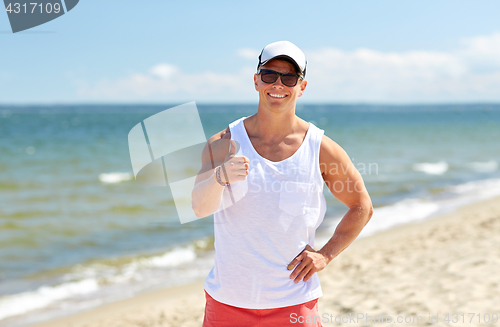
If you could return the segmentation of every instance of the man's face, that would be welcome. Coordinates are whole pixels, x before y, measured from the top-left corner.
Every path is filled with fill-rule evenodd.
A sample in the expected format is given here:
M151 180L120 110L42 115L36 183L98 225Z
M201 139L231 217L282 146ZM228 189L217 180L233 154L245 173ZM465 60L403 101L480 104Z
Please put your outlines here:
M274 83L269 84L262 81L260 75L255 74L254 77L255 88L259 93L260 102L268 107L287 107L291 106L295 107L296 99L302 95L307 85L307 81L300 79L294 87L284 86L279 77ZM294 65L286 61L280 60L270 60L266 65L259 67L276 71L280 73L296 73Z

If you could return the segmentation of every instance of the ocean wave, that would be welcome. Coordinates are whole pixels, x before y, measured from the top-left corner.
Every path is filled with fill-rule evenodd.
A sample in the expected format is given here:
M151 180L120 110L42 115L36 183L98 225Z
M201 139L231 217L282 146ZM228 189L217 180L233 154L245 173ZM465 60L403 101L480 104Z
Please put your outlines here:
M482 200L485 200L496 196L500 196L500 178L496 178L494 179L490 179L478 180L465 183L448 187L447 189L452 192L458 195L463 196L468 196L472 198L478 198Z
M103 173L99 174L98 178L101 182L110 184L117 183L130 180L133 178L133 174L129 173L117 172L114 172L110 173Z
M191 245L184 247L175 248L161 255L135 258L127 262L123 259L119 260L113 264L113 262L100 263L95 263L88 265L79 265L75 267L74 271L66 274L63 278L66 280L75 280L87 278L98 278L103 284L118 283L122 283L134 280L142 280L143 276L140 272L146 269L174 267L194 261L196 258L196 254L194 246Z
M86 279L80 281L60 284L56 286L42 286L35 290L6 296L0 299L0 320L13 316L25 313L37 309L45 307L57 301L80 295L88 294L96 291L99 289L99 285L95 279Z
M427 198L410 198L404 199L393 204L375 208L372 218L359 235L359 237L365 237L393 227L399 225L426 219L435 215L447 213L469 204L490 199L500 195L500 178L477 180L465 183L441 188L439 192L435 192ZM316 240L319 244L325 244L336 228L342 217L335 217L326 227L328 238L321 237Z
M404 224L425 219L439 210L439 204L432 201L419 198L407 198L392 204L375 208L372 218L359 234L358 238L366 237L391 228L395 226ZM335 231L336 228L342 217L338 217L331 220L331 221L326 227L326 232L323 232L315 238L319 247L324 245Z
M0 299L0 320L10 317L26 313L33 310L45 308L59 301L66 300L95 292L108 285L113 285L123 284L135 281L142 282L148 275L146 271L149 269L156 269L176 267L188 263L192 262L197 258L194 245L187 245L189 246L175 248L161 255L135 258L125 264L122 259L117 259L117 265L113 266L112 263L95 263L88 265L77 265L69 272L62 276L63 283L53 286L44 285L33 291L24 292L5 296Z
M412 169L416 171L420 171L428 174L435 175L441 175L445 173L448 170L449 166L445 161L438 161L440 162L432 163L426 162L414 164L412 165Z
M490 161L482 162L474 162L468 163L468 166L473 170L477 172L484 172L482 173L495 172L498 168L498 162L494 160L488 160Z
M390 228L394 226L420 220L424 219L428 217L439 209L439 204L427 200L415 198L409 198L390 205L375 209L369 224L367 224L360 234L361 237L365 237Z

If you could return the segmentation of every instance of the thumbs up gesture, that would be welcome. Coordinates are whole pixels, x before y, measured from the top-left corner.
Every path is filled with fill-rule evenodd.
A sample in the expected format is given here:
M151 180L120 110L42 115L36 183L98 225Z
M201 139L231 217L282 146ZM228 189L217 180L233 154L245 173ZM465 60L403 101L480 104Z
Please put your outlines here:
M237 181L245 180L248 174L249 166L249 159L245 156L240 155L236 155L237 148L234 140L230 139L230 144L229 151L225 158L224 162L221 166L221 179L225 182L233 183Z

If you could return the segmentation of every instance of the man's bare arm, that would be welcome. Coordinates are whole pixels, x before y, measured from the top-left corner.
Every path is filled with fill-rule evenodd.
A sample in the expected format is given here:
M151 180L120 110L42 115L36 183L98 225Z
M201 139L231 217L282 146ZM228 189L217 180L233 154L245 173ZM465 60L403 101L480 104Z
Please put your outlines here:
M348 212L344 216L338 225L332 237L319 252L327 257L328 263L337 256L354 241L361 231L371 218L373 213L373 208L371 200L359 171L356 169L345 150L327 136L323 136L320 154L320 163L324 170L323 177L328 188L335 197L349 208Z

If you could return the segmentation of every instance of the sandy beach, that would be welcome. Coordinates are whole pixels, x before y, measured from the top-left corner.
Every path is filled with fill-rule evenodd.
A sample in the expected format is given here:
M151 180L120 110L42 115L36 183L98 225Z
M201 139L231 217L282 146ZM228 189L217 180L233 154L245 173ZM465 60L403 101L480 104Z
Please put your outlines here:
M357 240L319 274L324 294L319 301L319 309L324 326L352 325L361 326L374 326L382 324L386 326L500 326L500 210L500 197L486 201L470 205L448 214L416 223L402 225L366 238ZM203 280L191 284L148 293L126 300L101 306L95 309L32 326L40 327L120 327L201 326L204 310Z

